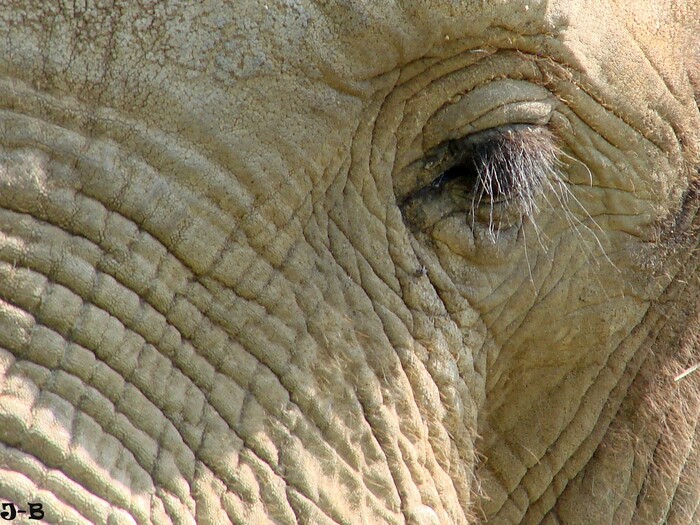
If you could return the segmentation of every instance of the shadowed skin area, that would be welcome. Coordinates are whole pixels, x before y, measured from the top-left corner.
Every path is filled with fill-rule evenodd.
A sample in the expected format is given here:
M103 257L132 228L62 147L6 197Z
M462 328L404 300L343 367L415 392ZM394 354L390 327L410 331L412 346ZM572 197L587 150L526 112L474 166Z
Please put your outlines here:
M615 1L317 2L284 0L267 2L60 4L26 1L0 5L0 503L41 503L46 523L166 524L297 523L691 524L700 521L700 372L693 369L700 361L700 110L700 4L696 1Z

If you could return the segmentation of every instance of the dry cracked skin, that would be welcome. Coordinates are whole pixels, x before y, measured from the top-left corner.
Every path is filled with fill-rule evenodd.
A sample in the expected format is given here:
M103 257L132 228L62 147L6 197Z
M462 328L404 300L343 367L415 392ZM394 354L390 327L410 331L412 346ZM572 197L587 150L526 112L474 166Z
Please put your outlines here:
M700 524L700 254L700 2L683 0L312 2L307 0L61 3L25 0L0 3L0 503L2 512L31 511L48 523L168 524L357 523L422 524Z

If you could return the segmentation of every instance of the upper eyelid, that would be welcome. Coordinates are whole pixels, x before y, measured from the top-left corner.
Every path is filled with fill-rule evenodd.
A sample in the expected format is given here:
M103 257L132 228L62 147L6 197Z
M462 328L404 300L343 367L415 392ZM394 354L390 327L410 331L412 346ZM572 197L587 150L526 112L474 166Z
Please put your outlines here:
M557 100L548 89L525 80L507 78L492 81L469 92L458 95L455 102L446 104L431 117L422 131L422 143L425 150L434 149L446 136L452 139L486 129L495 129L519 122L535 126L548 124L558 104ZM502 93L507 93L507 99L495 101L492 95L494 89L500 89Z

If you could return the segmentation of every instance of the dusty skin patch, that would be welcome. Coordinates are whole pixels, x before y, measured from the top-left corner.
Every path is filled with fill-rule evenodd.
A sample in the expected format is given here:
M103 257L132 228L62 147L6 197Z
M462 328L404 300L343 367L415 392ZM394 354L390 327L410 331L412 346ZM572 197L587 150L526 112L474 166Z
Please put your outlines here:
M700 33L695 2L597 2L595 6L570 1L344 2L214 0L196 3L138 2L89 3L5 2L0 9L0 206L0 501L42 501L48 523L472 523L484 515L496 523L538 523L564 515L569 523L689 522L698 503L697 373L673 381L696 362L697 271L690 211L662 233L657 226L676 211L688 186L687 163L697 163L700 121L685 54ZM481 181L440 180L425 155L477 135L523 126L547 132L496 138L478 152ZM399 204L435 180L439 191L412 206L413 225Z

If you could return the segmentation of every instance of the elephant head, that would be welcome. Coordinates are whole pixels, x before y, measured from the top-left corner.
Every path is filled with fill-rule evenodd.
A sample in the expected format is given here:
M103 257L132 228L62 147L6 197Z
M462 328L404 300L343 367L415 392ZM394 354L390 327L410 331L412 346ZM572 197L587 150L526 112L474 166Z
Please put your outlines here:
M700 372L699 263L700 219L699 2L695 1L470 0L463 2L214 2L4 3L0 10L0 499L5 513L27 510L51 523L540 523L551 524L696 523L700 514Z

